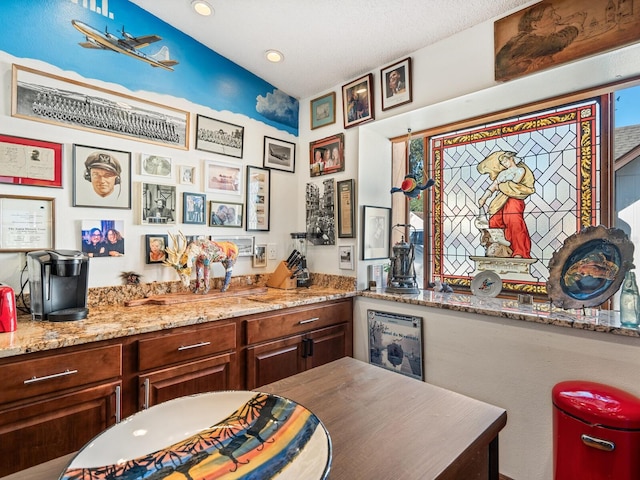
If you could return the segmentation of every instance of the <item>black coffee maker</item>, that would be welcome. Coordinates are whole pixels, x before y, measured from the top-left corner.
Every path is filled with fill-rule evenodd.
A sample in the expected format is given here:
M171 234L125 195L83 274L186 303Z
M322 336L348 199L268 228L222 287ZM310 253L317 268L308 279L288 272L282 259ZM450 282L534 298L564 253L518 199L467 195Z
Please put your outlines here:
M27 253L27 262L29 277L30 300L32 319L37 320L60 321L68 321L84 319L88 314L87 302L89 258L83 252L71 250L42 250Z

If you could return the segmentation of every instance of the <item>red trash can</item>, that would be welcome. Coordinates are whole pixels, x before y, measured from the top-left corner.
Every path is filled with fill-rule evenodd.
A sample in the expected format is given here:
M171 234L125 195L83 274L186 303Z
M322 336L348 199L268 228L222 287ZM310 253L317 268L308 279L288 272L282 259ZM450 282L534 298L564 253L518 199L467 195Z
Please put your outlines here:
M640 480L640 399L622 390L599 383L583 381L565 381L554 386L552 392L553 408L554 480Z

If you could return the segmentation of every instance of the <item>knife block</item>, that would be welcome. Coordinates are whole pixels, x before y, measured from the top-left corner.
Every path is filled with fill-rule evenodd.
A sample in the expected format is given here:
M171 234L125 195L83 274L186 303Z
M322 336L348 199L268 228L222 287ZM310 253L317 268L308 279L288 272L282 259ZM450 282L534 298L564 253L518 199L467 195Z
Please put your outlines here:
M286 265L286 261L281 261L278 265L276 269L270 276L266 284L269 287L288 290L297 288L297 278L290 278L293 272Z

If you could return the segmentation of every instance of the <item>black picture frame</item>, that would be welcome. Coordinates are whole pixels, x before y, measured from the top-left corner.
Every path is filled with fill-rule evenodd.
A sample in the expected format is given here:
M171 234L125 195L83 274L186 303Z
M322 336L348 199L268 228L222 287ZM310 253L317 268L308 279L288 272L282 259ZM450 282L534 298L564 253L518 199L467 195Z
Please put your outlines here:
M167 248L169 239L167 234L145 234L145 254L146 264L162 264L167 258L165 249ZM162 256L156 256L156 253L161 250L163 254ZM161 243L161 247L155 247L156 241Z
M227 122L211 118L198 114L196 124L196 136L195 149L237 158L243 158L244 127Z
M247 166L246 179L246 231L270 231L270 202L271 170L252 166Z
M295 143L289 142L266 136L264 138L263 163L263 167L287 172L291 173L295 173L295 161L296 147Z
M183 218L182 220L184 224L192 224L205 225L207 217L206 212L206 195L201 193L183 192Z
M385 111L412 102L412 81L411 58L408 57L400 61L385 67L381 69L381 86L382 110Z

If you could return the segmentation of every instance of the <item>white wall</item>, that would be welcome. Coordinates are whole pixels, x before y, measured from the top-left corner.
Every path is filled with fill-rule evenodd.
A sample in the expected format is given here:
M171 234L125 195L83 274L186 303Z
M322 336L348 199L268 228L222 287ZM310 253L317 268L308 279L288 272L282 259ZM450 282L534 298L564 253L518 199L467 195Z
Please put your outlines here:
M92 258L89 271L89 287L121 285L120 272L131 270L141 274L143 283L178 280L175 270L157 264L145 265L144 234L177 233L178 229L187 235L198 234L220 236L254 236L257 243L277 243L278 260L269 260L266 268L253 268L251 257L240 257L234 268L234 275L272 272L280 261L289 254L291 242L289 234L304 228L296 222L301 203L291 197L297 194L296 185L303 169L305 156L297 150L296 174L272 170L271 179L271 219L269 232L250 232L237 228L224 228L182 224L182 192L204 192L202 168L205 159L241 164L244 171L246 164L262 167L264 135L292 142L298 141L295 136L240 115L212 110L181 99L163 96L150 92L129 92L121 86L86 80L71 72L64 72L43 62L16 58L0 51L0 83L2 90L0 97L1 134L63 143L63 189L0 184L0 193L10 195L38 196L55 198L55 248L81 250L80 230L82 220L124 220L125 257ZM11 117L11 63L18 64L109 89L191 112L190 149L187 151ZM132 210L72 207L72 147L73 143L132 152ZM198 186L177 185L178 210L176 214L177 224L170 226L140 225L140 183L144 181L154 183L177 183L177 171L172 181L140 175L140 153L154 154L171 157L175 165L184 164L198 166ZM195 113L245 126L243 159L194 150ZM26 253L0 253L0 283L8 284L18 293L21 284L20 273L26 262ZM207 194L207 200L220 200L245 204L244 185L242 196ZM223 268L217 264L212 272L215 277L223 276ZM23 282L29 277L24 273Z

